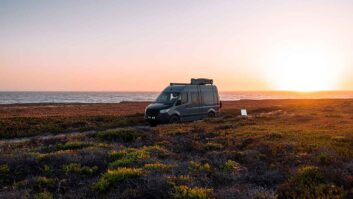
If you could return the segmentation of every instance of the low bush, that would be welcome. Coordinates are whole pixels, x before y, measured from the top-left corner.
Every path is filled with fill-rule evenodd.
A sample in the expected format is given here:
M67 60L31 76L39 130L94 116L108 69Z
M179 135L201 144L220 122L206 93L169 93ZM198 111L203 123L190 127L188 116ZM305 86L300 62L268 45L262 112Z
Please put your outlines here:
M321 173L318 167L310 166L307 166L300 168L298 172L294 177L290 178L289 182L284 184L279 188L278 193L278 197L281 198L291 199L300 198L312 199L321 198L344 198L345 193L343 189L332 184L325 182L324 178Z
M149 153L153 156L160 158L165 158L171 155L171 152L166 149L163 147L155 145L156 146L151 146L143 147L143 150L147 151Z
M71 173L81 174L90 175L97 172L98 171L98 167L96 166L91 167L85 166L81 166L81 164L77 163L71 163L62 166L62 169L66 174Z
M213 189L202 188L198 187L191 188L187 186L183 185L179 186L176 186L174 191L173 196L175 199L205 199L214 198L212 197L213 191Z
M93 189L97 191L102 192L107 190L112 186L120 182L122 182L130 179L137 178L143 175L143 171L142 169L130 168L122 167L124 168L113 169L115 170L109 170L101 176L101 178L94 184L93 185Z
M112 141L118 141L129 142L133 141L142 136L141 132L137 130L129 128L122 128L124 129L111 130L98 132L98 133L93 136L96 137L101 140Z
M152 163L148 164L145 164L144 167L145 169L156 170L167 170L175 167L175 165L172 165L160 163Z
M325 153L320 153L317 157L318 164L319 163L322 165L328 165L333 162L332 158L329 154Z
M7 175L8 174L10 170L8 165L6 164L1 164L0 167L0 175Z
M51 193L47 191L43 191L45 192L41 192L39 193L34 196L34 199L52 199L54 198L52 193Z
M228 172L234 173L238 173L243 170L245 170L245 168L243 167L238 163L232 160L228 160L224 163L225 164L221 166L221 170Z
M73 150L80 149L92 146L95 144L91 143L85 142L80 142L76 141L74 142L67 142L64 144L59 144L56 146L56 150Z
M193 172L198 171L209 172L211 171L211 167L208 163L204 163L204 164L192 161L190 161L189 168L189 170Z
M111 156L118 159L110 163L109 166L110 168L114 168L127 166L131 166L135 164L141 163L148 160L150 157L149 153L145 150L141 149L128 149L130 150L119 152L113 152Z
M211 150L209 151L214 150L219 150L223 148L223 145L218 143L210 142L209 142L205 144L205 149L207 150Z
M43 176L38 176L40 177L37 177L35 181L36 181L36 186L41 189L44 189L51 188L55 187L55 181L54 179Z

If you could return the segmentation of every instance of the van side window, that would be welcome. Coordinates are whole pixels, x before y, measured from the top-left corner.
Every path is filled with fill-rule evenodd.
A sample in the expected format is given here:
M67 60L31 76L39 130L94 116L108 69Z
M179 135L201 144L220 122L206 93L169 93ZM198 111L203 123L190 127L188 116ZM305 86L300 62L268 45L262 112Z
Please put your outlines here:
M182 92L181 95L181 104L185 104L188 103L188 93L186 92Z
M212 92L202 92L202 101L203 101L202 103L206 105L210 105L214 104L213 92L212 94Z
M195 105L198 105L199 103L199 97L197 92L191 92L191 103Z

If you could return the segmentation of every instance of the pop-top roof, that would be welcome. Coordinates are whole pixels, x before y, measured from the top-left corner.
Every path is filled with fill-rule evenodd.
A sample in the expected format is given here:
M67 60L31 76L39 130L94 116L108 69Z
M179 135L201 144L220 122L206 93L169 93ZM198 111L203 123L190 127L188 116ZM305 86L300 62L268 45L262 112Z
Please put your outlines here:
M200 78L192 78L190 83L170 83L171 86L176 85L202 85L211 84L211 85L213 84L213 80L212 79Z

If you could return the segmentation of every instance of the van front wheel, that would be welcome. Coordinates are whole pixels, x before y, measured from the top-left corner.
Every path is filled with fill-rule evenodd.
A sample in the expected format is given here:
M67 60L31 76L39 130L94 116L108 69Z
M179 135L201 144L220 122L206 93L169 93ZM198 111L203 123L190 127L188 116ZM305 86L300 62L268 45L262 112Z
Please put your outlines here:
M180 122L180 118L176 115L174 115L170 117L169 123L179 123Z
M152 127L156 127L157 125L157 123L155 122L149 122L149 125Z
M213 112L209 112L208 115L209 118L214 118L215 117L215 113Z

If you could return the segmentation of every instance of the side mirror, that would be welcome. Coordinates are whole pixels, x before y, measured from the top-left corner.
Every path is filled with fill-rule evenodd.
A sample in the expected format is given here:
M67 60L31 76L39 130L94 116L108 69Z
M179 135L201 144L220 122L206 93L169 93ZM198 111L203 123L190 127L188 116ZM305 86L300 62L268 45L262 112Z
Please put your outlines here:
M181 104L181 100L179 98L176 102L176 106L182 105Z

